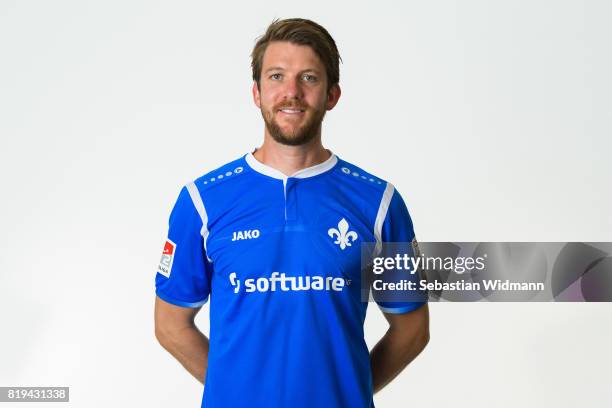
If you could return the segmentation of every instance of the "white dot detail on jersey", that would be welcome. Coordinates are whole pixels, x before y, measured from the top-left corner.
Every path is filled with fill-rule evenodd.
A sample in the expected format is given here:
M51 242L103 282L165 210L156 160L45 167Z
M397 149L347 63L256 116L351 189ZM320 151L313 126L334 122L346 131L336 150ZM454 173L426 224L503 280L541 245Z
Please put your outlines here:
M341 169L343 173L348 174L352 173L351 172L348 168L344 167L341 168Z
M361 178L363 179L367 179L365 178L367 177L362 175Z
M230 171L228 171L228 173L227 171L225 175L227 176L231 176L233 173Z
M374 182L375 180L372 178L369 179L370 182Z
M203 185L204 183L205 185L208 184L208 181L204 181Z
M238 174L242 172L243 171L243 167L237 167L234 171L235 174Z
M223 174L221 174L217 176L217 179L222 179L224 177Z
M210 180L212 182L214 182L216 180L213 176Z
M355 172L353 172L352 175L356 177L360 176L359 175L359 173Z

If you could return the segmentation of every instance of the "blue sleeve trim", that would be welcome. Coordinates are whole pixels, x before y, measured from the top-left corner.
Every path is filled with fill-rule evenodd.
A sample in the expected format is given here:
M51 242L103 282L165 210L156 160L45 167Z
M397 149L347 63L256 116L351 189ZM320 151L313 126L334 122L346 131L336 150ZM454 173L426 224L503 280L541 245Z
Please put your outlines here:
M379 307L382 311L386 313L397 314L402 314L416 310L423 306L427 302L417 302L410 305L401 307L392 307L394 308L384 307L379 305Z
M186 302L177 300L170 297L163 293L158 289L157 291L156 289L156 295L166 302L179 306L193 308L201 307L203 305L208 301L208 296L204 299L200 301L196 302Z

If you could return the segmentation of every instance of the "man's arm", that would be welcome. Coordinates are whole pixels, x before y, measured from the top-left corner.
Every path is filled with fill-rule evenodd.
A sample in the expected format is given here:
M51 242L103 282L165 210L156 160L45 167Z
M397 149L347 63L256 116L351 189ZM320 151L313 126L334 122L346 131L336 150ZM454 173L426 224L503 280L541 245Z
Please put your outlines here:
M155 335L161 345L169 352L199 381L204 384L208 360L209 342L208 338L195 326L194 319L200 308L180 307L166 302L158 297L156 297L155 304Z
M370 352L370 359L374 393L379 391L396 377L425 347L429 340L429 318L428 305L426 304L411 312L402 314L383 313L390 325L386 333Z

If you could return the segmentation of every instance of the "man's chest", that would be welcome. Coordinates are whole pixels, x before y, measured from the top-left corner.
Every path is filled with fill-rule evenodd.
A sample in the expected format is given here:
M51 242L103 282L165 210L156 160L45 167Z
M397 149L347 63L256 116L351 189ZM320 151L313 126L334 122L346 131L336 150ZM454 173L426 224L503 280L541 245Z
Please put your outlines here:
M315 199L304 197L292 204L288 215L284 200L245 200L232 206L212 221L209 227L206 249L208 257L213 261L214 277L228 279L232 273L244 280L270 277L274 271L287 277L302 277L341 278L347 281L358 281L360 276L362 243L374 241L372 215L361 207L342 197L333 199Z

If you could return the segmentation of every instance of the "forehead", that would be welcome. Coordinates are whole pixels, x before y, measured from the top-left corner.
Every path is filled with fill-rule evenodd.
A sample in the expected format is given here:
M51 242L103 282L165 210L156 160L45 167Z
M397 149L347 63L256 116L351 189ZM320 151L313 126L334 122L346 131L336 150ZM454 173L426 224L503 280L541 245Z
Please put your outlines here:
M301 69L314 68L322 70L324 68L323 64L311 47L304 45L299 45L286 41L274 41L267 45L263 58L262 65L262 71L270 67L281 67L285 69Z

